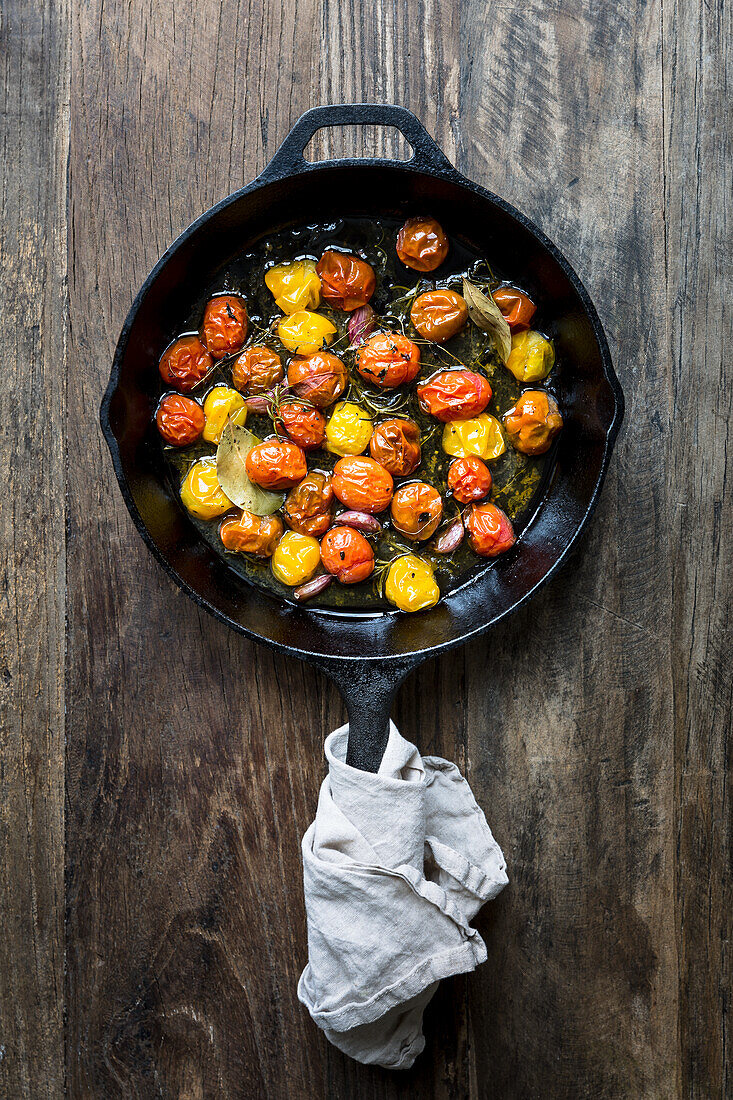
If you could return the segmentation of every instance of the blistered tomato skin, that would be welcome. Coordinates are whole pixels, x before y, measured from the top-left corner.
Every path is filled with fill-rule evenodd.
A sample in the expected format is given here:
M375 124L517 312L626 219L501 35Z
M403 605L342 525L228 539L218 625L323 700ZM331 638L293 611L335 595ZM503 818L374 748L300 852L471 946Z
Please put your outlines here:
M234 387L248 395L254 395L266 392L284 378L284 369L279 356L271 349L265 345L252 345L243 351L234 362L232 370Z
M289 489L302 480L307 474L307 465L304 451L293 442L271 439L255 445L247 454L245 464L247 474L252 482L269 491L280 491Z
M516 450L527 455L536 456L546 452L564 424L556 402L545 391L529 390L523 393L512 408L504 415L504 426L510 441Z
M348 383L348 371L343 361L331 352L321 351L305 355L297 355L290 362L287 375L289 384L295 394L319 408L326 408L333 404L345 390Z
M411 420L394 418L380 423L375 428L369 444L370 456L394 476L407 476L412 473L419 467L421 459L420 432L418 426Z
M513 286L503 286L493 292L493 297L509 326L512 333L516 333L529 329L531 320L536 310L535 303L525 294Z
M312 260L302 260L278 265L269 269L265 274L265 284L272 293L278 308L288 315L301 311L318 309L321 299L321 283L316 271L316 263Z
M470 546L477 555L484 557L495 557L507 551L516 541L512 524L504 512L494 504L473 505L464 516L464 522Z
M293 353L303 355L310 355L329 345L332 341L337 331L334 325L325 317L317 313L306 310L300 310L282 319L278 325L278 336L284 346Z
M277 544L271 560L272 571L278 580L289 586L297 586L311 579L315 573L320 563L320 548L317 539L291 530L285 533Z
M325 569L334 576L341 584L352 584L361 582L371 575L374 569L374 552L365 537L352 527L346 526L334 526L324 537L321 543L321 559Z
M555 360L555 355L552 343L540 333L532 330L518 333L512 337L512 347L507 361L506 366L519 382L532 382L542 380L547 377L551 370Z
M371 266L365 261L355 256L327 249L319 261L316 270L321 282L321 292L324 300L333 308L351 312L366 305L373 295L376 285L375 273Z
M291 439L305 450L312 450L321 446L325 438L326 420L317 409L296 400L282 401L279 407L279 421Z
M221 489L217 477L215 456L198 460L191 466L182 484L180 494L182 502L191 514L203 520L209 520L222 515L234 506Z
M467 305L463 297L454 291L447 289L437 289L420 294L413 303L410 314L413 326L423 338L439 343L447 341L461 331L468 319Z
M341 402L335 406L326 427L326 448L332 453L342 456L361 454L369 446L373 428L372 420L367 411L357 404L350 402Z
M426 382L416 387L420 409L442 422L473 418L482 413L491 399L492 393L491 387L486 378L475 372L464 370L451 370L438 372L430 377Z
M466 420L460 420L447 423L444 429L442 439L442 449L449 455L460 458L474 455L486 461L498 458L506 449L506 445L499 421L489 413L483 413L477 417Z
M379 332L370 337L359 349L356 361L357 369L362 377L381 388L392 388L412 381L420 370L420 351L418 346L400 333Z
M283 506L283 514L289 527L303 534L319 538L329 529L332 517L331 510L334 498L330 475L316 471L308 474L300 483L290 490Z
M396 248L399 259L407 266L419 272L430 272L436 269L446 258L449 246L447 237L439 223L432 217L412 217L405 222L398 235Z
M217 295L206 304L203 325L203 341L213 358L217 360L234 353L240 349L245 341L248 329L248 317L246 308L241 298L229 295Z
M228 421L232 420L239 425L246 422L247 410L243 399L237 391L225 385L217 385L210 391L204 402L204 411L206 422L203 431L203 439L216 445L220 442L222 433Z
M270 558L284 530L282 522L277 516L258 516L243 509L238 515L224 520L219 529L220 538L227 551L249 553L262 558Z
M165 384L185 393L190 391L206 376L213 366L213 358L197 335L188 335L179 338L167 348L159 362L159 372Z
M347 456L339 460L335 465L332 482L333 491L339 500L350 509L376 514L385 510L389 504L393 494L393 479L386 469L370 458L357 456Z
M176 447L183 447L191 444L201 437L205 426L205 414L198 402L178 394L168 394L162 398L156 413L156 424L159 432L166 443Z
M427 609L435 605L440 600L440 592L430 563L413 554L407 554L397 559L390 565L385 585L385 594L388 600L401 611L415 612Z
M468 504L484 499L490 493L492 485L492 476L490 471L481 459L472 455L462 458L456 459L449 468L447 483L455 498L459 503Z
M435 488L423 482L413 482L399 487L394 493L390 508L391 519L393 527L410 540L421 541L429 539L437 528L442 518L443 508L441 496Z

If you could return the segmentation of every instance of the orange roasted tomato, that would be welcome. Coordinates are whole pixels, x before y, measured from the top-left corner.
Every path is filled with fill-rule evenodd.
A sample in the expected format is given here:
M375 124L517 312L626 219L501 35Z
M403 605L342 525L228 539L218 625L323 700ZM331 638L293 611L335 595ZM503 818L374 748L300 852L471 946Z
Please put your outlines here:
M423 411L432 415L442 422L473 418L483 412L491 399L492 391L487 379L475 372L466 370L451 370L434 373L426 382L416 387L420 407Z
M156 413L156 422L159 433L168 444L178 447L184 447L196 441L202 434L205 424L205 417L203 409L195 400L176 394L168 394L162 398Z
M516 540L511 522L503 511L491 503L472 506L464 516L464 522L470 546L477 555L484 557L495 557L509 549Z
M278 491L289 489L303 479L307 473L307 465L304 451L293 442L269 439L254 446L247 454L245 464L247 474L251 481L267 490Z
M321 543L321 558L324 568L343 584L353 584L364 580L372 574L374 567L374 554L371 546L365 537L354 528L342 525L333 527L324 537Z
M334 498L330 475L315 471L310 473L288 493L283 508L283 514L289 527L300 533L314 537L321 537L328 529L331 522L331 508Z
M188 335L179 338L168 347L159 361L160 375L165 383L183 392L188 392L200 382L213 367L213 359L197 335Z
M235 388L250 395L260 394L267 391L284 378L284 371L282 363L278 355L271 349L265 345L253 345L242 351L233 364L232 378Z
M492 485L492 476L489 469L481 459L473 455L457 459L451 463L448 473L447 483L455 499L462 504L468 504L485 498L490 492Z
M447 237L441 226L433 217L412 217L407 220L399 232L396 246L398 257L407 266L419 272L430 272L436 269L446 258L449 246Z
M214 359L220 359L237 351L241 348L246 338L248 327L248 317L246 308L241 298L229 295L217 295L206 304L203 325L203 341Z
M359 510L374 514L382 511L389 505L393 490L393 479L387 470L373 459L362 456L345 456L335 464L332 483L333 490L338 499L349 509Z
M368 447L372 458L379 463L393 476L406 476L417 470L421 460L420 434L418 426L412 420L396 419L380 422L374 430Z
M536 305L526 294L512 286L502 286L493 292L492 296L508 324L512 333L523 331L529 329L531 320L536 311Z
M276 516L259 516L243 509L237 516L225 519L218 530L223 546L229 551L250 553L258 557L267 558L271 557L284 529L282 521Z
M420 369L420 348L401 333L379 332L369 338L359 349L356 361L357 369L364 378L381 388L392 388L413 381Z
M334 308L350 312L367 304L373 295L376 285L375 273L371 266L365 261L355 256L330 250L326 250L315 268L321 280L321 294L324 301Z
M430 538L438 526L442 517L443 509L441 497L435 488L423 482L413 482L399 487L395 492L391 504L390 513L393 526L408 539L422 541Z
M563 422L557 403L543 390L526 390L519 398L515 404L504 416L504 425L509 439L516 450L528 455L540 455L548 450L554 438L562 428Z
M304 450L310 450L320 447L325 438L326 421L322 414L317 409L296 400L281 401L279 406L278 417L289 437Z
M418 333L426 339L436 342L444 342L457 334L464 326L468 318L467 306L463 297L451 289L437 289L420 294L415 300L410 311L411 320Z
M335 402L345 390L348 383L348 372L344 363L335 354L325 351L321 351L305 356L294 356L288 367L288 382L297 396L306 400L318 408L326 408Z

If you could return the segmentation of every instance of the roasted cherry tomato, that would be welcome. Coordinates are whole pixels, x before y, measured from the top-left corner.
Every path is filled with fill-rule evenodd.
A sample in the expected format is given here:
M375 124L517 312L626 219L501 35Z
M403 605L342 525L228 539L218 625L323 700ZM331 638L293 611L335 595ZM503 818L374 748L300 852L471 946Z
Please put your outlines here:
M463 297L451 289L437 289L420 294L413 303L410 314L413 325L423 338L436 342L444 342L457 334L464 326L468 318L467 306Z
M348 508L374 514L382 511L389 505L393 490L393 478L381 465L370 458L358 456L346 456L337 462L334 469L332 484L333 490L338 499Z
M342 525L331 528L321 542L321 560L325 569L336 577L341 584L352 584L364 581L374 570L374 554L371 546L365 537L352 527Z
M221 488L217 479L216 458L212 456L197 461L190 467L181 487L180 495L183 504L192 515L204 520L213 519L229 510L233 505Z
M512 333L518 332L529 329L530 322L536 311L535 303L525 294L513 286L502 286L493 292L493 297L509 326Z
M446 423L442 438L442 448L448 454L455 457L464 457L474 455L484 460L492 460L498 458L507 449L499 421L489 413L483 413L475 418Z
M466 370L449 370L435 373L425 382L416 387L420 408L442 422L446 422L476 417L485 409L491 399L492 391L489 382L480 374Z
M278 336L285 347L293 353L304 355L309 355L318 351L331 343L337 331L336 327L324 316L307 310L300 310L280 320L278 327Z
M318 408L325 408L333 404L344 391L348 383L348 372L344 363L335 355L329 352L321 351L306 355L293 357L288 367L288 381L297 396L303 398Z
M248 317L246 308L241 298L229 295L217 295L206 304L203 325L203 341L214 359L220 359L239 350L246 339L248 327Z
M318 541L314 538L292 530L286 532L279 541L272 556L271 563L273 574L283 583L289 586L297 586L311 579L320 564L320 549Z
M162 398L156 413L156 422L159 433L168 444L178 447L184 447L196 441L201 436L205 426L205 412L195 400L176 394L168 394Z
M303 479L307 473L306 459L303 450L293 442L269 439L254 446L247 454L245 461L246 472L251 481L263 488L272 491L279 491L291 488Z
M326 427L326 446L329 451L341 456L362 454L369 444L372 433L372 421L367 411L359 405L349 402L340 402L334 408Z
M421 272L430 272L436 269L446 258L449 246L447 237L439 223L434 218L424 217L412 217L405 222L398 235L396 248L399 259L408 267Z
M266 285L273 295L277 306L283 313L290 315L299 311L316 309L320 305L321 293L320 280L316 272L315 261L306 259L278 265L267 270L264 277Z
M552 343L540 333L535 331L525 331L513 336L511 350L507 360L506 366L519 382L539 381L547 377L555 361L555 355Z
M370 337L359 349L356 361L357 369L362 376L380 388L392 388L413 380L420 370L420 352L419 347L402 334L379 332Z
M283 532L283 522L276 516L259 516L243 509L237 516L225 519L220 526L219 535L226 550L233 552L246 552L262 558L270 558Z
M296 400L287 400L281 402L279 406L278 417L289 437L304 450L310 450L320 447L325 438L326 423L325 419L317 409Z
M283 508L283 514L289 527L303 534L315 537L323 535L329 528L331 521L331 508L334 496L329 475L317 471L310 473L288 493Z
M379 423L375 428L369 444L370 456L394 476L407 476L417 469L421 460L420 432L414 421L402 419L392 419Z
M252 345L241 352L234 362L232 371L233 379L233 384L237 389L250 395L265 393L284 378L284 371L282 363L278 355L271 349L265 345Z
M330 250L326 250L318 263L316 270L321 282L321 291L324 301L334 308L350 312L366 305L373 295L376 285L375 273L371 266L365 261L355 256Z
M472 455L465 457L459 458L452 462L448 472L447 484L455 499L462 504L468 504L485 498L490 492L492 485L492 476L489 469L481 459Z
M220 442L222 433L228 421L232 420L239 425L246 422L247 411L243 398L233 389L225 385L217 385L208 394L204 403L204 411L206 422L202 437L208 442L216 444Z
M480 505L473 505L464 516L464 522L470 546L481 557L494 557L508 550L516 540L511 522L502 510L493 504L487 503Z
M431 537L439 525L443 512L442 498L435 488L423 482L413 482L399 487L394 493L390 508L392 524L401 534L412 540L423 541Z
M528 455L538 455L546 452L563 424L556 401L543 390L528 390L523 393L512 408L504 416L504 425L510 441L516 450Z
M385 594L388 600L400 610L408 612L416 612L433 606L440 600L440 591L435 580L433 569L429 562L413 554L406 554L392 562L388 571L385 587Z
M164 383L183 392L188 392L200 382L213 367L213 359L197 335L188 335L179 338L167 348L159 362L159 370Z

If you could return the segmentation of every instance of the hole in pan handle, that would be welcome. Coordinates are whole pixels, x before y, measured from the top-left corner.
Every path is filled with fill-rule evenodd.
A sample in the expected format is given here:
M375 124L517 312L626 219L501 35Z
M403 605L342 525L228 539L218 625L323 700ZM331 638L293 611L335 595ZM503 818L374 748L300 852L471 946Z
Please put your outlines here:
M456 170L416 116L405 108L390 104L340 104L312 108L299 118L269 163L258 178L258 182L271 182L299 172L323 168L327 161L309 162L303 156L304 151L314 134L321 128L350 125L381 125L393 127L399 130L413 149L413 158L402 163L419 170L442 174L456 175Z

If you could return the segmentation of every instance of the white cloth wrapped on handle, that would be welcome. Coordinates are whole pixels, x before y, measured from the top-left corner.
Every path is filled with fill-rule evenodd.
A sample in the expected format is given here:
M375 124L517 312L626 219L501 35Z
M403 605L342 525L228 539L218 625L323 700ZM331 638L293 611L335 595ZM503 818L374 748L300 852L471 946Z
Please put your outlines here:
M508 882L504 858L467 783L455 765L436 757L422 757L391 722L388 744L377 775L346 765L348 724L331 733L324 746L330 770L321 787L316 817L302 839L309 960L298 984L298 996L332 1044L357 1061L395 1069L408 1069L423 1049L422 1013L442 978L472 970L486 959L485 943L469 922L486 900L495 897Z

